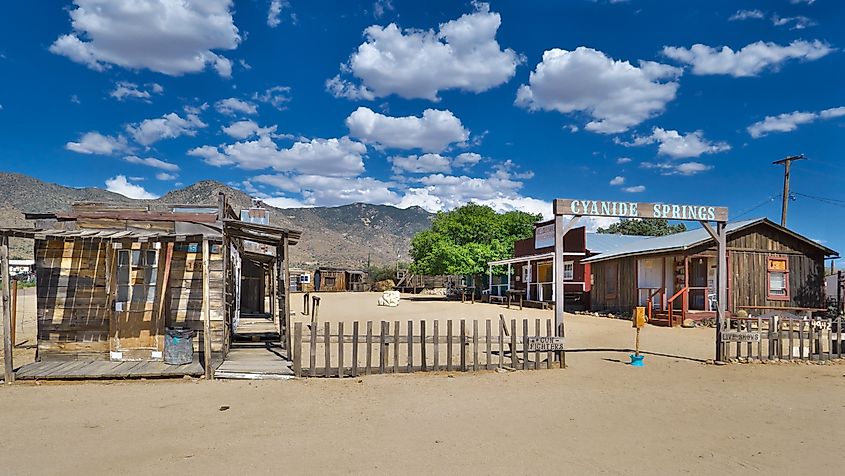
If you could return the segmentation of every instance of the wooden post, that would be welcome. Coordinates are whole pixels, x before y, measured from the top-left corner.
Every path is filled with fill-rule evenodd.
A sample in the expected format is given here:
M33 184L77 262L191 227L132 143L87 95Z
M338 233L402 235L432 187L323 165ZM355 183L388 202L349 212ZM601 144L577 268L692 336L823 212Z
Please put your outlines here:
M491 320L487 318L486 323L486 361L485 370L492 370L492 327Z
M372 346L373 342L372 321L367 321L366 332L366 367L365 371L368 376L372 373Z
M529 370L529 360L528 343L529 323L527 319L523 319L523 334L522 338L523 350L523 370Z
M316 325L312 323L309 327L310 329L310 340L309 344L310 348L309 362L310 366L309 377L316 377L316 356L317 334L317 329Z
M290 331L291 327L291 313L290 290L291 286L290 279L289 238L286 232L283 236L282 250L283 252L283 260L282 264L283 268L284 288L283 296L284 298L284 304L282 308L284 312L284 330L285 334L282 340L286 349L290 349L291 341Z
M478 371L478 362L479 358L478 351L478 323L477 319L473 319L473 333L472 337L473 353L473 371Z
M435 320L433 323L433 369L436 373L436 371L440 371L439 354L439 320Z
M535 336L541 336L541 321L538 317L535 321ZM535 350L535 356L534 369L540 369L540 352Z
M330 322L326 321L324 324L324 377L330 377L331 362L330 360L331 350L330 352L331 345Z
M452 319L447 320L447 358L446 371L452 371L453 369L452 360L453 362L453 342Z
M359 323L358 321L353 321L352 347L352 367L351 374L354 378L358 376L358 363Z
M302 323L300 322L295 323L294 333L293 362L293 367L295 377L302 377L301 366L302 340Z
M498 336L498 349L499 355L497 368L500 369L504 366L504 337L507 332L506 324L502 315L500 315L500 322Z
M554 352L550 350L547 354L547 363L546 368L551 369L552 362L554 359ZM552 323L550 319L546 319L547 325L546 335L552 337L553 333Z
M4 338L4 377L6 385L14 382L15 378L13 362L13 350L12 331L11 327L12 321L10 304L10 283L9 260L9 252L8 237L4 236L0 236L0 279L2 279L2 311Z
M460 321L460 371L467 371L466 360L466 349L467 343L466 326L466 322L463 318Z
M308 315L309 313L309 297L310 297L308 292L303 293L303 310L302 314L304 315Z
M385 321L381 321L380 326L381 327L380 332L379 341L380 345L379 360L379 373L384 375L385 371L387 357L386 350L387 345L386 342L388 331L387 327L389 323Z
M804 359L805 357L804 346L804 330L805 324L803 320L799 321L799 345L800 359Z
M428 370L426 360L427 360L426 345L426 324L425 320L421 320L420 325L420 352L421 370L424 372Z
M516 320L512 318L511 323L511 351L512 369L518 369L519 360L517 348L517 339Z
M209 281L210 251L209 241L206 237L202 243L202 279L203 293L202 308L204 328L203 334L205 378L209 379L213 379L213 374L211 352L211 329L210 306L210 285Z
M394 374L399 372L400 349L399 350L400 330L400 321L394 321L393 338L393 372Z
M576 215L564 226L563 219L563 215L555 213L554 222L555 239L554 250L554 277L555 329L560 335L560 337L564 337L564 251L564 239L565 235L578 221L580 216ZM562 360L565 354L562 352Z
M343 379L344 375L344 325L343 321L339 321L338 324L338 377Z
M407 362L407 372L412 374L413 370L413 321L409 320L408 322L407 335L407 353L408 357Z

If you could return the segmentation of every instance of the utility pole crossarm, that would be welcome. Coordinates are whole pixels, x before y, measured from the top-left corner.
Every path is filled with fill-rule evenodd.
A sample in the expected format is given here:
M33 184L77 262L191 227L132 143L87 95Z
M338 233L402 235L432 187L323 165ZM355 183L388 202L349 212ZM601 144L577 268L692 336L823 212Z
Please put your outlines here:
M782 198L782 209L781 226L786 227L787 223L787 213L789 197L790 174L791 162L799 160L806 160L805 156L802 154L800 155L790 156L772 163L776 165L784 164L784 182Z

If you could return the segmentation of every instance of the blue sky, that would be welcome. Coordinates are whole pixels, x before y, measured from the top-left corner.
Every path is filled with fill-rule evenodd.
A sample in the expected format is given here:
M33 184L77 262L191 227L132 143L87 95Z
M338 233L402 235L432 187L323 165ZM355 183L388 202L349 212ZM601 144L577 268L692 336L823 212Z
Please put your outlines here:
M806 154L809 160L794 165L789 223L794 229L835 249L845 249L841 231L845 210L845 146L844 27L842 2L831 0L711 1L664 2L641 0L478 2L207 0L202 2L78 0L74 2L7 2L0 24L0 142L2 168L73 187L96 186L137 197L151 197L202 179L220 180L280 206L322 206L362 201L442 210L473 200L500 208L548 213L554 197L591 198L719 205L730 207L732 218L766 216L779 221L782 168L770 163L791 154Z

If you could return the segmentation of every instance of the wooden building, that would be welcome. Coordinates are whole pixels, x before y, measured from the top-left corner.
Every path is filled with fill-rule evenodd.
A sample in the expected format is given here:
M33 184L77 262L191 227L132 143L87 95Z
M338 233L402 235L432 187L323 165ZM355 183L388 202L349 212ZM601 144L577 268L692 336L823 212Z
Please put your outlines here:
M651 323L666 325L679 325L685 318L698 319L714 317L716 308L716 243L703 228L671 235L642 239L608 252L583 260L592 268L592 309L629 313L635 306L647 306L652 312ZM728 260L728 312L733 313L744 310L752 314L774 309L802 310L806 311L819 310L824 307L824 259L838 254L833 250L764 218L729 223L726 228Z
M369 290L369 284L367 281L367 273L359 270L352 270L343 268L321 267L314 272L314 291L321 292L335 292L352 291L357 292Z
M536 224L532 238L516 241L514 245L513 258L490 262L490 275L488 282L497 281L492 274L492 266L507 266L507 272L500 284L492 284L487 292L493 296L504 296L508 290L521 291L530 304L537 303L547 307L554 302L554 225L552 220ZM590 265L583 262L587 257L611 251L626 244L642 239L644 237L623 235L588 233L585 227L578 227L570 230L564 237L564 287L565 301L575 307L586 309L590 308L590 296L592 285L590 278Z
M168 370L162 365L166 328L190 328L198 336L193 340L195 356L202 355L203 373L210 376L212 361L225 361L245 316L264 315L271 323L282 351L289 349L289 309L288 248L299 240L300 232L264 225L242 222L221 195L219 205L204 207L174 207L166 211L118 206L83 204L75 206L72 212L27 216L38 221L36 229L0 229L0 239L5 247L9 237L33 239L37 278L37 362L61 361L159 362L155 368ZM145 376L140 370L133 376Z

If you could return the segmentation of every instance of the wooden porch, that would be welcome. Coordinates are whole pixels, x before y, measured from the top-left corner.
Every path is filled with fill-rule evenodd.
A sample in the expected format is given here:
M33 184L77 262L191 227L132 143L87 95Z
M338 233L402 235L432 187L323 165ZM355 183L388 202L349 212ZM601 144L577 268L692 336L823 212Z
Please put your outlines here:
M15 379L26 380L68 380L91 379L126 379L149 378L177 378L185 376L191 376L198 377L204 375L204 369L198 360L186 365L172 365L159 361L117 362L101 360L45 360L24 365L15 371Z

